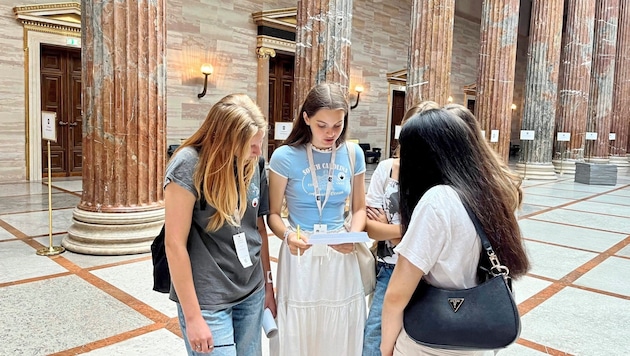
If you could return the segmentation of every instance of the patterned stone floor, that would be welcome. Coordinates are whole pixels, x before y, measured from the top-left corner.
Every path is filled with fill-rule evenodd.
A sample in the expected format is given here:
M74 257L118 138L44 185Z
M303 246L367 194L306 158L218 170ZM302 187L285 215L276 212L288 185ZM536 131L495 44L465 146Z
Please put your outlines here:
M0 335L0 355L186 355L177 322L175 306L166 296L152 291L151 262L149 254L126 256L90 256L68 252L52 257L37 256L34 251L48 245L48 188L43 183L0 184ZM515 284L516 296L522 316L523 328L520 340L499 355L624 355L630 350L628 330L630 323L630 174L619 173L617 186L600 186L575 183L572 178L564 177L554 181L524 181L525 203L519 217L533 267L529 274ZM59 245L71 223L72 210L80 200L81 180L56 180L52 183L53 227L53 245ZM274 261L281 241L271 236L271 252ZM375 166L371 163L368 167L368 179Z

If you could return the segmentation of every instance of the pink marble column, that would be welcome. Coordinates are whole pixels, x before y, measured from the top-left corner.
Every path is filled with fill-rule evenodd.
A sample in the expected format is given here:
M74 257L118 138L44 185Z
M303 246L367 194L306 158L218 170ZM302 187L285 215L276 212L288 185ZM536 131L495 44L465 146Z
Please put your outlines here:
M562 159L553 162L557 165L556 171L575 173L575 161L584 158L585 133L588 110L591 69L595 7L595 2L580 0L567 0L567 6L565 35L562 56L563 69L560 79L558 101L558 109L556 115L557 132L570 132L570 141L561 143L556 141L554 151L563 153Z
M352 14L353 0L299 0L297 8L296 43L295 64L294 107L297 112L311 87L324 82L339 84L346 93L348 91L349 81L349 74Z
M166 71L165 64L165 0L145 1L82 0L83 106L83 192L81 201L73 214L73 222L62 244L69 250L87 254L113 255L148 252L152 241L159 231L163 221L163 179L166 153L165 134L166 105L165 98Z
M609 133L611 128L612 113L613 86L615 74L615 67L616 45L619 9L620 0L597 0L596 4L593 57L589 99L589 105L586 132L597 132L597 139L593 141L586 141L585 154L587 160L594 163L608 163L610 151Z
M405 104L406 109L423 100L431 100L443 105L447 103L447 99L450 94L450 76L454 20L455 0L414 0L412 5L411 22L411 35L407 75Z
M480 44L479 67L477 83L476 108L476 115L486 133L486 139L490 140L491 130L499 130L498 142L490 142L491 146L507 161L509 152L509 147L515 70L518 30L519 8L519 0L495 0L491 1L483 1L480 36Z
M629 166L626 154L628 153L628 132L630 124L630 3L621 0L619 10L616 52L615 73L613 97L613 110L611 126L611 132L615 133L616 139L611 141L612 149L610 162L618 165L618 167L627 167Z
M521 140L521 163L518 167L519 172L522 165L523 173L527 179L557 179L552 162L558 79L560 63L560 53L562 36L563 0L534 0L532 4L529 43L524 100L522 130L534 130L534 140ZM525 163L529 167L524 167Z

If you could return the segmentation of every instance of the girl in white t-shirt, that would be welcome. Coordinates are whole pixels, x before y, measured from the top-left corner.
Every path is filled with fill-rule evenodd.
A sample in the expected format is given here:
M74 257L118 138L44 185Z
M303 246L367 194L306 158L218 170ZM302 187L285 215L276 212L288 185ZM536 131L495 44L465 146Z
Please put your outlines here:
M529 266L513 207L513 202L520 199L518 187L500 178L503 173L495 171L497 157L488 154L472 129L458 117L444 110L439 109L422 112L409 119L402 128L399 139L400 149L400 170L399 174L401 221L403 232L402 242L395 249L399 256L385 296L383 307L381 352L384 356L397 355L482 355L484 351L459 351L435 349L420 345L411 340L402 326L403 312L421 279L434 286L449 289L465 289L477 285L476 275L481 249L480 240L463 204L467 204L480 220L500 261L509 268L511 277L517 278L525 274Z

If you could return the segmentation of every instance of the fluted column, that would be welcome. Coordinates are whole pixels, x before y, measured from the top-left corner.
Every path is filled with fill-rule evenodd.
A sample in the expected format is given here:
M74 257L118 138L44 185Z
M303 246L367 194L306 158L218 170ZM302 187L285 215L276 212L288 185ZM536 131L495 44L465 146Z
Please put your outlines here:
M414 0L412 5L411 20L411 38L410 43L407 76L405 106L409 108L422 100L433 100L443 105L447 103L447 99L450 94L450 78L455 0Z
M350 77L349 73L352 17L353 0L299 0L297 8L296 43L295 64L294 106L296 114L312 86L325 82L339 84L344 92L348 91Z
M570 141L560 143L555 141L554 152L559 152L563 155L558 159L553 160L556 172L575 174L575 161L584 159L585 132L588 109L593 41L593 35L595 8L595 2L588 0L567 0L567 8L564 44L561 55L563 66L563 70L560 76L558 102L556 117L557 132L570 132Z
M618 27L617 36L615 71L613 99L613 110L611 128L611 132L616 133L616 139L611 142L612 146L612 150L609 163L618 165L619 170L627 171L630 165L626 155L628 152L628 131L630 124L630 20L630 4L626 1L621 1L619 7Z
M562 33L563 0L533 0L532 5L524 99L523 120L521 130L534 130L534 140L521 140L520 159L516 169L523 172L525 178L536 179L557 179L552 162L558 79L559 74Z
M482 128L486 133L486 137L489 141L492 130L499 130L498 142L490 142L491 145L506 162L508 158L514 83L518 30L519 8L519 0L485 0L483 3L480 36L480 44L479 67L477 83L476 108L476 117L480 120Z
M593 141L586 141L585 154L588 161L595 163L608 163L610 151L609 146L609 134L611 129L613 88L615 68L616 45L619 5L619 0L598 0L596 2L593 58L589 98L589 106L586 132L597 132L597 139Z
M82 20L83 144L83 192L81 201L73 213L73 221L62 243L69 250L86 254L113 255L148 252L153 239L158 233L163 221L163 180L166 150L165 143L165 35L164 0L144 1L82 0Z
M274 49L263 47L258 47L256 51L258 59L257 84L257 92L256 101L267 121L269 127L269 65L270 57L275 57L276 53ZM263 142L263 155L267 161L270 157L268 155L268 135L266 135Z

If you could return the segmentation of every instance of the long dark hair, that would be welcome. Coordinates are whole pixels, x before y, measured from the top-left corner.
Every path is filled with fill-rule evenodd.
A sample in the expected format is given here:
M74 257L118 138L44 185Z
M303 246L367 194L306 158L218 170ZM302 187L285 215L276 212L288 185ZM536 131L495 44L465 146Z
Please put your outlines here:
M457 191L463 202L477 215L501 262L509 268L511 277L518 277L526 273L529 266L520 231L512 205L514 192L496 177L502 172L496 172L492 160L497 159L483 150L470 127L459 118L444 110L432 109L418 114L409 119L402 128L399 139L401 147L399 180L401 200L401 224L404 233L407 229L413 212L417 204L426 191L439 184L449 185Z
M315 86L310 90L297 116L294 121L292 131L284 142L285 145L296 146L303 145L312 141L312 133L309 126L306 123L303 117L304 112L309 117L313 116L321 109L329 109L333 110L340 109L344 110L344 127L339 137L336 142L337 147L345 141L348 123L348 102L345 94L338 85L326 83L322 83Z

